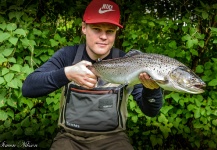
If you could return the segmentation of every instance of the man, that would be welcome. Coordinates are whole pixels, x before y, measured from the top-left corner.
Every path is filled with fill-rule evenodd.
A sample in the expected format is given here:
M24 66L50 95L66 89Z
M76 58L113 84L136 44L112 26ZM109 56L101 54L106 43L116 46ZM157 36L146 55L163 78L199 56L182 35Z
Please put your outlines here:
M96 87L98 81L96 76L87 68L99 58L102 59L109 59L114 58L112 53L118 52L118 57L122 57L126 54L120 50L112 48L113 47L117 30L123 26L119 24L120 16L119 7L113 2L109 0L93 0L87 7L83 16L82 29L83 34L86 36L86 43L82 49L82 45L70 46L64 47L58 51L43 65L28 76L25 81L22 88L23 96L30 97L39 97L50 93L64 86L65 86L63 97L60 103L60 117L59 121L60 131L55 138L51 147L51 150L105 150L133 150L128 138L124 132L126 127L127 111L127 101L128 97L126 97L125 87L121 88L117 85L114 89L112 83L108 94L101 94L108 89L106 87L102 90ZM161 90L157 84L150 79L149 75L145 73L141 73L139 76L141 83L135 86L133 92L131 93L137 102L144 114L152 117L157 115L162 105L162 95ZM81 54L81 59L76 62L77 54ZM110 91L115 91L119 91L111 94ZM105 96L107 98L101 98Z

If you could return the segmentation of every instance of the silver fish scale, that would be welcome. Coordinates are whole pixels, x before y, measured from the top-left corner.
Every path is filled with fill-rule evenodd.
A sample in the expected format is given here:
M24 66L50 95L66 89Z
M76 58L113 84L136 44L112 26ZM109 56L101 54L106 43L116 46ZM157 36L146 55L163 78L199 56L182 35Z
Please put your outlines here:
M139 82L138 79L138 75L142 72L147 72L153 79L162 80L163 80L166 75L172 70L179 66L184 66L183 64L176 60L172 58L158 54L142 53L141 54L128 57L116 58L117 59L105 60L101 61L94 64L93 65L97 73L95 73L103 79L103 80L107 80L108 82L121 83L121 84L134 82Z

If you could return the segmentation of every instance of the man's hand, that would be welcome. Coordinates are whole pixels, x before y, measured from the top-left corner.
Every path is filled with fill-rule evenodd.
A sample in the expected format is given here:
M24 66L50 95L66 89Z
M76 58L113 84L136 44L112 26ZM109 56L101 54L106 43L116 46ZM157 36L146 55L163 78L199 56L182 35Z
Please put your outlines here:
M92 66L92 63L84 60L76 64L71 66L65 67L65 73L67 78L71 81L73 81L79 85L85 88L92 89L90 88L94 88L97 82L97 77L86 67L88 66Z
M155 89L159 88L158 84L150 78L150 76L146 73L140 73L139 78L142 84L147 88L151 89Z

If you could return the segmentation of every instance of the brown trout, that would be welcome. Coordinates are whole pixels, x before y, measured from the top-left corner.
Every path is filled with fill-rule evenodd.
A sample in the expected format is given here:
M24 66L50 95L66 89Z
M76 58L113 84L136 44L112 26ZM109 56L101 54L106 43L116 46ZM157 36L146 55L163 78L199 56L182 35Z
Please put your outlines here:
M190 69L182 63L170 57L158 54L148 53L143 53L137 50L132 50L123 57L112 59L99 61L88 67L94 74L103 80L112 83L127 85L132 88L136 84L140 84L139 77L138 79L140 73L144 72L148 73L153 80L162 88L169 91L184 92L184 93L199 94L204 92L203 88L207 85L202 81L199 76L198 76Z

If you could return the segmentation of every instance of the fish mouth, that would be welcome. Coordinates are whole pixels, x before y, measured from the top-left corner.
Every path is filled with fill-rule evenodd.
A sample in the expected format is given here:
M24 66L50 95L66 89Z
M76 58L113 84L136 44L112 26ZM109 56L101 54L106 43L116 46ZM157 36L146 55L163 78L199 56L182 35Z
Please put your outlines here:
M206 85L205 83L201 83L197 84L193 84L195 85L193 86L195 89L200 91L201 93L204 92Z

